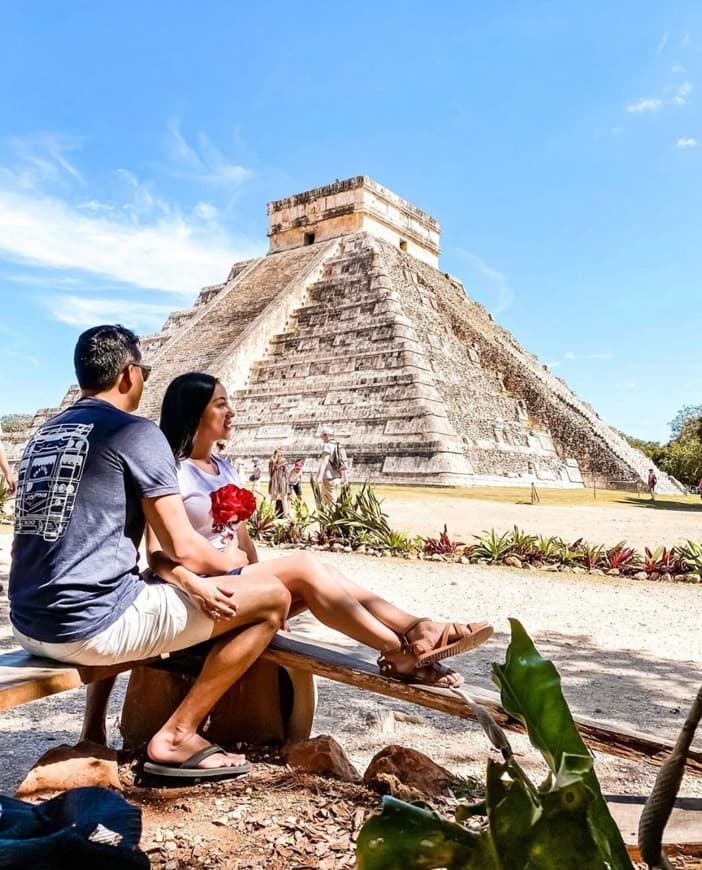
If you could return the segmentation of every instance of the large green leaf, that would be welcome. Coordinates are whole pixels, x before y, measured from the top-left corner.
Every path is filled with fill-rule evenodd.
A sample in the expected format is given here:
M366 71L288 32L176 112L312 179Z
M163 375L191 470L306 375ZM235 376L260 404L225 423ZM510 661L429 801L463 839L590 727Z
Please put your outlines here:
M501 870L489 833L476 834L429 811L387 796L383 800L383 811L381 815L371 817L362 828L357 843L357 870L409 870L413 868L446 868L450 870Z
M512 634L504 665L493 665L493 680L501 690L502 702L508 713L524 724L533 745L541 751L551 771L552 779L545 787L566 795L569 788L575 793L581 783L586 792L585 807L587 823L592 837L599 849L603 860L614 870L631 870L632 866L619 831L607 808L594 772L592 756L579 734L561 690L560 677L553 663L542 658L520 622L510 618Z

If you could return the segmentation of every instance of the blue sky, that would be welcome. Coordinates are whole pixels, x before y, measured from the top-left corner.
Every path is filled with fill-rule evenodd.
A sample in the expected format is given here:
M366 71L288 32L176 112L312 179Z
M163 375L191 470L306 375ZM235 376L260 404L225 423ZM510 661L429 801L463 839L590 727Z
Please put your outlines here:
M96 322L120 321L144 333L158 329L170 310L190 305L201 287L224 279L232 262L266 252L266 201L356 174L369 175L438 218L442 225L441 267L462 279L468 291L614 426L645 439L668 439L668 422L683 404L702 402L702 248L700 241L702 190L702 10L698 4L646 2L452 2L263 3L201 2L69 2L50 4L28 1L0 4L0 415L57 404L73 377L70 358L77 333Z

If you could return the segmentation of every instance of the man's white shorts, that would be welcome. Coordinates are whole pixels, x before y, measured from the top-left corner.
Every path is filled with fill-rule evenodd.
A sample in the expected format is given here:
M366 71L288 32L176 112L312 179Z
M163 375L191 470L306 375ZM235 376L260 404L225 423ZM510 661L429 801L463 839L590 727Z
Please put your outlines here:
M13 628L16 639L25 650L35 655L87 666L99 666L149 658L188 647L210 639L215 624L181 591L168 583L147 583L135 600L113 624L92 638L68 643L52 643L32 639Z

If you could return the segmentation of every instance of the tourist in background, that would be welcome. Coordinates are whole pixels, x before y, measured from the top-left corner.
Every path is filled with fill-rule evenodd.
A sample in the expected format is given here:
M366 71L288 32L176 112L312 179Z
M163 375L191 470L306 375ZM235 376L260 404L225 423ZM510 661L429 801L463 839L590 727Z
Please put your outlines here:
M281 450L276 449L269 461L269 477L268 490L269 496L275 507L275 512L277 517L285 517L288 513L288 470L284 454Z
M657 478L652 467L648 469L647 487L652 501L655 501L655 490L657 483Z
M336 501L339 485L347 485L347 467L345 451L329 429L323 429L320 435L323 445L317 479L320 486L324 504L331 505Z
M6 455L2 442L2 427L0 424L0 470L5 478L9 493L11 494L15 492L16 486L16 482L8 461Z
M302 477L304 464L304 460L297 460L293 465L289 473L288 480L290 494L294 494L297 498L302 499Z

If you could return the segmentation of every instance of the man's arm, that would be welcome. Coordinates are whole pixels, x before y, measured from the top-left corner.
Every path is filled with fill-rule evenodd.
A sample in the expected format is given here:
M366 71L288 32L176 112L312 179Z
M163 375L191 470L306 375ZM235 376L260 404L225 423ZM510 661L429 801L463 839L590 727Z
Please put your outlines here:
M248 563L253 564L258 563L259 559L254 543L250 536L245 522L241 522L237 528L238 545L241 550L245 552L248 559Z
M146 533L146 546L150 567L160 578L182 590L210 618L233 618L239 607L233 597L233 590L222 585L221 579L216 577L201 577L169 558L163 550L151 526L147 524ZM240 555L245 559L245 554Z
M0 441L0 469L5 477L7 482L8 488L10 493L14 493L16 488L16 482L9 465L2 443Z
M230 545L221 551L212 546L204 537L194 530L188 518L180 495L175 494L151 498L142 498L142 505L147 522L154 532L166 557L176 563L196 574L213 575L221 575L236 567L241 567L247 562L242 560L242 554L236 545Z

